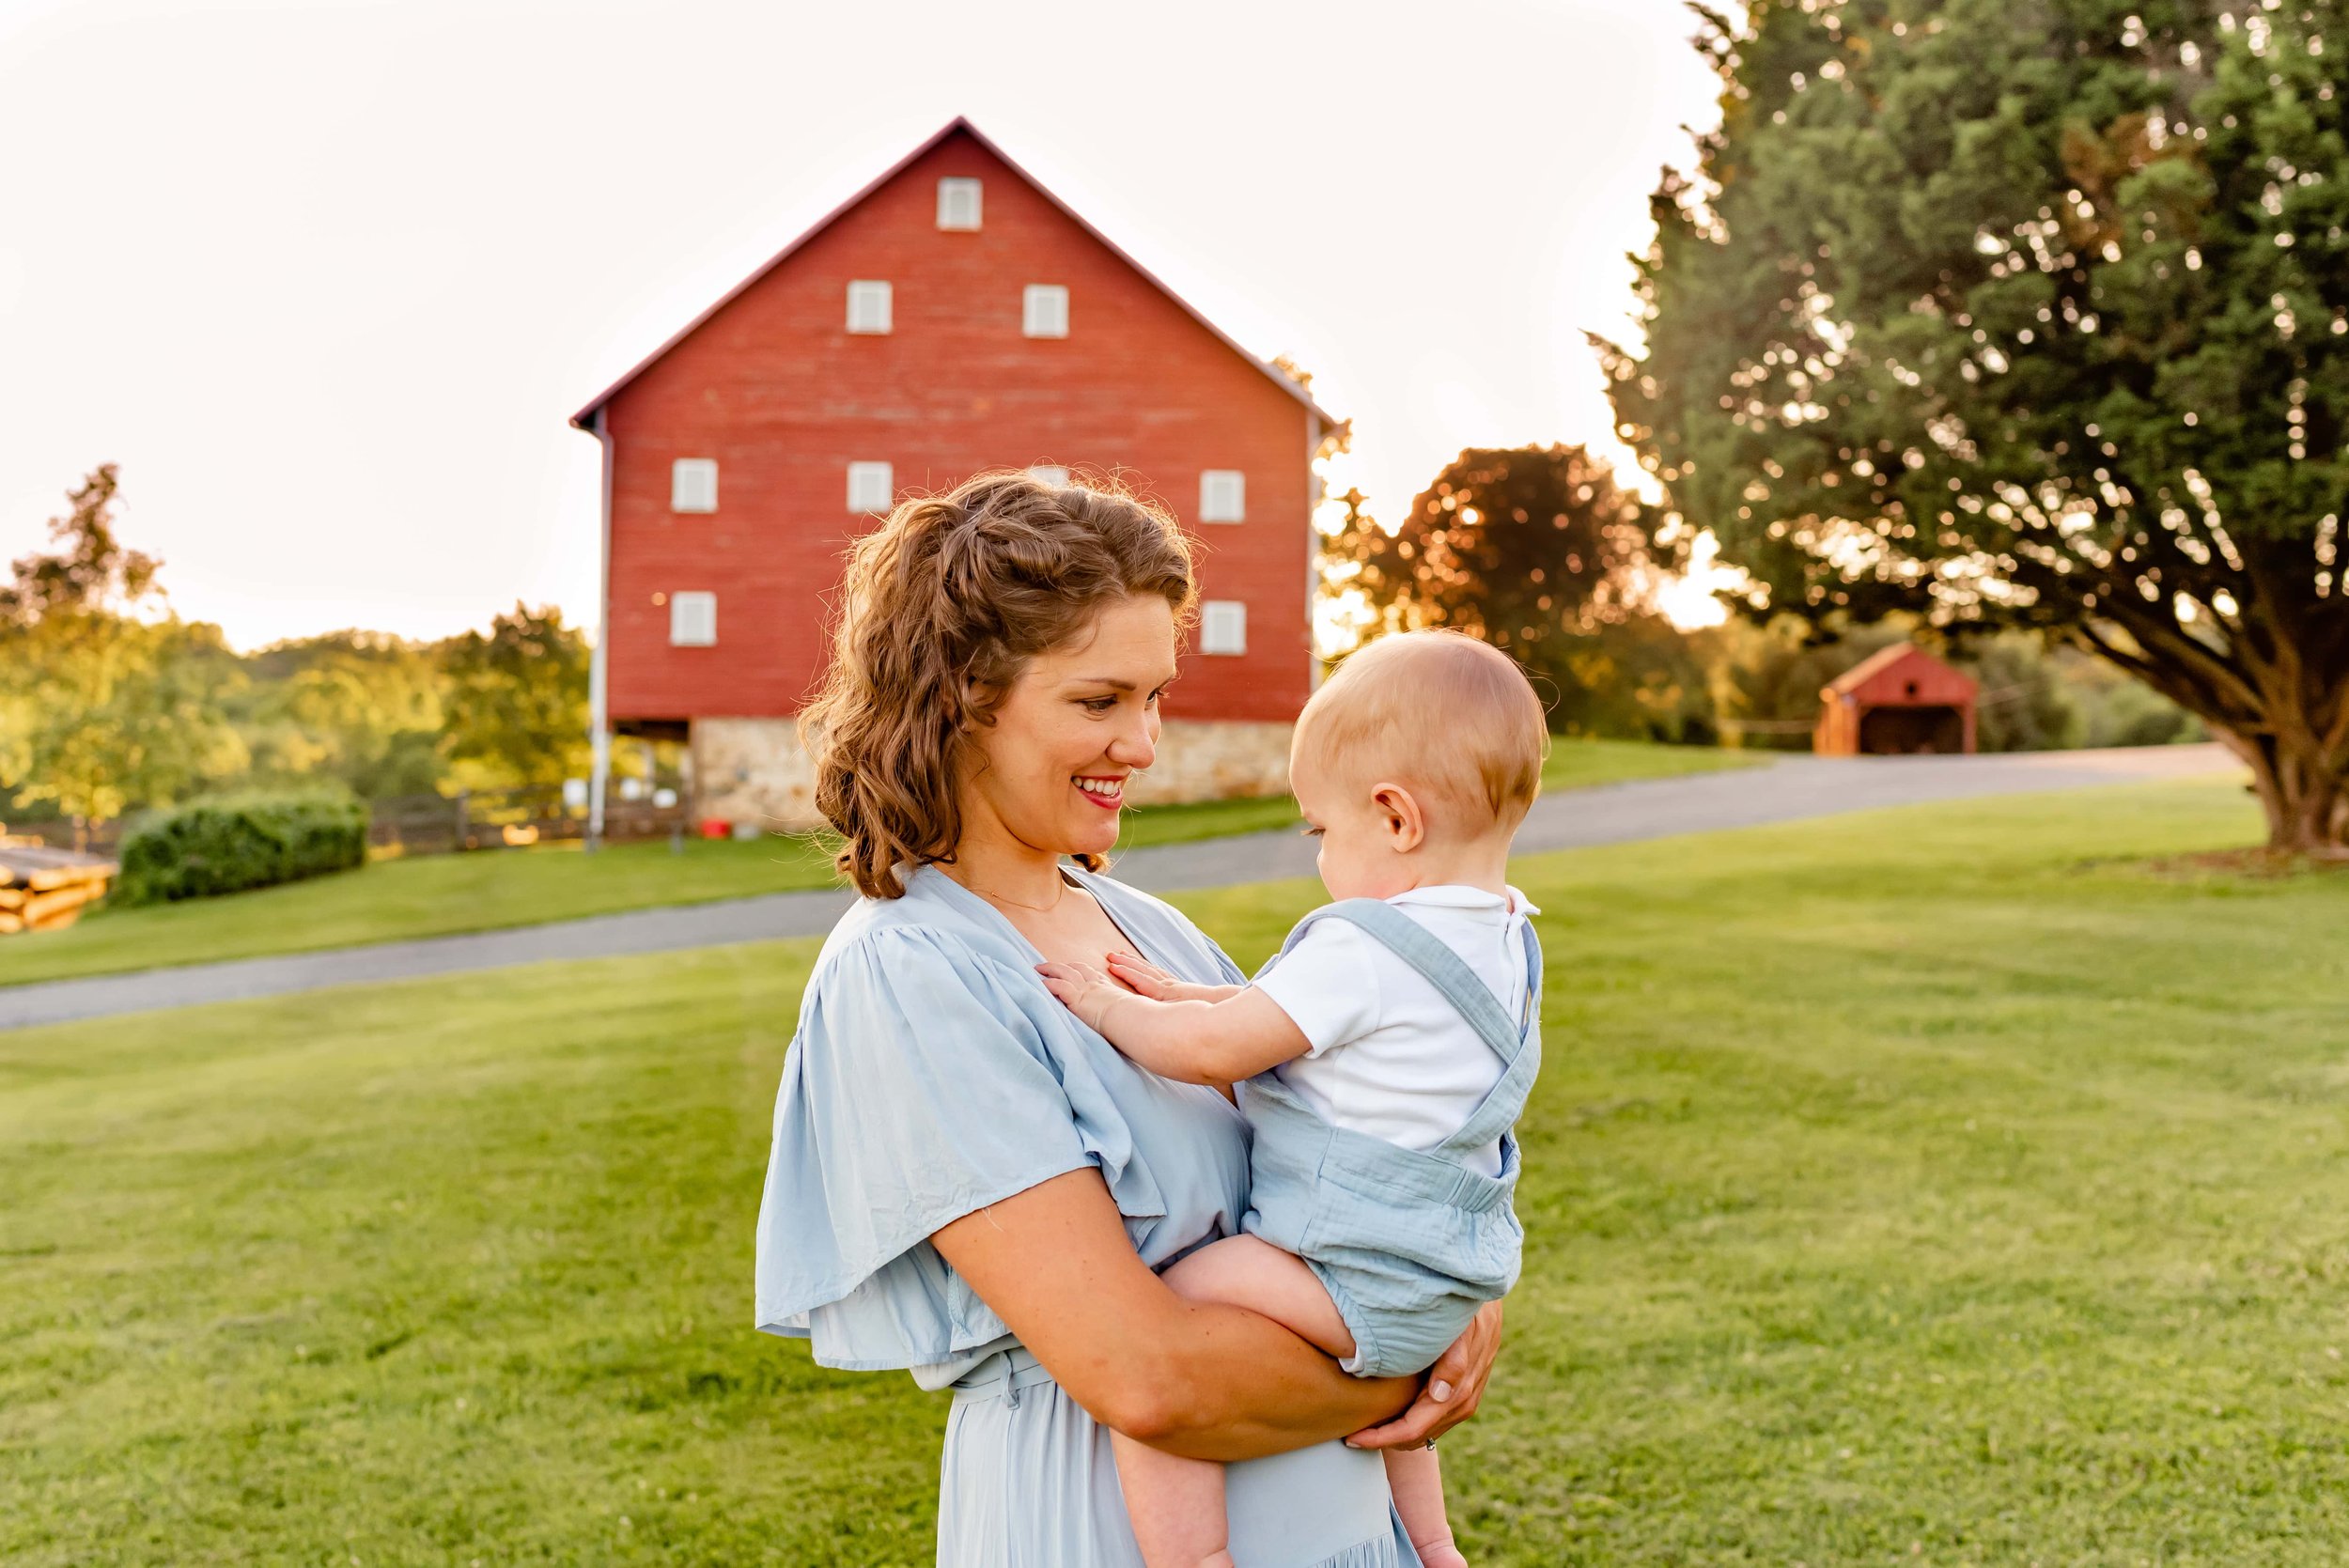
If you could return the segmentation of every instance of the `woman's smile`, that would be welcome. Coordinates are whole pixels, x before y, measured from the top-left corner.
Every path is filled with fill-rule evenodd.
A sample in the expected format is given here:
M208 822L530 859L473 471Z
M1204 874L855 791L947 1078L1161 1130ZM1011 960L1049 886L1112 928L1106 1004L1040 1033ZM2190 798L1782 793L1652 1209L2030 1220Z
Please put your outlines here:
M1122 804L1125 776L1121 775L1079 775L1073 780L1080 792L1094 804L1112 811L1117 810Z

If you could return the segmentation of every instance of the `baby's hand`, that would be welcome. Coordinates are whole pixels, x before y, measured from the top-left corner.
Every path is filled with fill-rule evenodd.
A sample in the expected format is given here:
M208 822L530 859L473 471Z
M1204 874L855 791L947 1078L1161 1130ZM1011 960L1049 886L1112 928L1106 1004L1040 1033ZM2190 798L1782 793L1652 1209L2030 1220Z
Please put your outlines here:
M1098 1032L1099 1022L1112 998L1118 993L1118 986L1100 970L1081 962L1047 962L1035 966L1048 989L1087 1025Z
M1114 950L1107 955L1113 977L1137 994L1160 1001L1200 1001L1212 1002L1223 1000L1246 987L1227 986L1202 986L1180 981L1171 974L1137 957Z

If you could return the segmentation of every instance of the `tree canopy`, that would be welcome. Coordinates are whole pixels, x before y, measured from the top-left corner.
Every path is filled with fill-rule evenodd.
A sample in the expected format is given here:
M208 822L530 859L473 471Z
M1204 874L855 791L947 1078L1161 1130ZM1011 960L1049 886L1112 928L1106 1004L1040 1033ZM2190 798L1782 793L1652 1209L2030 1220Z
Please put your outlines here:
M1667 171L1654 199L1659 238L1639 267L1648 340L1643 355L1604 343L1624 437L1641 446L1678 508L1756 580L1756 608L1820 617L1915 610L1944 625L2026 626L2077 640L2202 718L2251 765L2279 846L2336 853L2349 837L2349 591L2341 542L2349 412L2349 34L2327 35L2336 9L2233 0L1753 0L1743 23L1701 7L1698 41L1721 73L1724 120L1688 172Z
M454 759L484 766L490 777L528 784L554 784L580 772L586 764L588 644L579 629L565 626L560 610L551 605L533 611L518 602L511 613L496 616L488 634L471 630L450 641L443 654L450 686L443 699L445 753Z
M1610 466L1578 445L1466 450L1434 478L1392 533L1367 516L1357 494L1328 553L1345 563L1331 576L1331 587L1361 594L1372 622L1382 630L1443 626L1470 632L1502 649L1552 687L1551 725L1562 732L1648 736L1669 739L1711 738L1704 673L1693 651L1646 603L1651 564L1648 510L1618 485Z
M69 493L69 511L50 523L51 549L18 559L0 584L0 811L73 817L77 829L224 787L331 779L369 799L467 788L546 787L578 772L586 762L587 644L552 608L498 615L489 630L426 644L365 630L331 632L238 655L214 626L179 620L162 591L159 561L122 544L116 514L121 489L117 468L103 464Z
M160 562L119 544L112 517L118 488L116 467L101 465L70 494L70 510L49 524L54 551L19 558L0 593L0 785L27 802L51 801L81 821L117 817L131 802L163 801L242 768L246 750L219 709L219 691L205 668L226 655L215 628L189 626L165 613L141 620L132 612L152 607Z

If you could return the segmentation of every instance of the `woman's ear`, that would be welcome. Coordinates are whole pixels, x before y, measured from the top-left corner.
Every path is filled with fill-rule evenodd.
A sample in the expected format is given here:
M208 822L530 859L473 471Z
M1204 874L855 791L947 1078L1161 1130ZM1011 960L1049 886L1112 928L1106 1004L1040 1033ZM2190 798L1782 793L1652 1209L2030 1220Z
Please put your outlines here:
M1372 802L1383 818L1382 825L1389 848L1399 853L1410 853L1423 844L1426 834L1425 819L1420 804L1407 788L1397 784L1382 783L1373 787Z

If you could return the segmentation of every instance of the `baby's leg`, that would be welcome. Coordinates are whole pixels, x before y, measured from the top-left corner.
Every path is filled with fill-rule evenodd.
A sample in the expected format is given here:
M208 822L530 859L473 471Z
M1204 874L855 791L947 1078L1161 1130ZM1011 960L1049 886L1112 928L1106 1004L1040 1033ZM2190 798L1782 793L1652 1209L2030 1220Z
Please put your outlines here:
M1355 1343L1334 1303L1312 1269L1302 1260L1255 1236L1243 1234L1218 1241L1190 1255L1165 1272L1163 1278L1182 1297L1244 1307L1283 1325L1327 1353L1342 1358L1355 1354Z
M1112 1445L1131 1525L1148 1568L1231 1568L1221 1465L1167 1454L1113 1433ZM1249 1235L1219 1241L1184 1259L1162 1276L1180 1296L1248 1308L1278 1322L1333 1356L1352 1355L1353 1341L1329 1296L1308 1266L1292 1255Z
M1455 1544L1447 1517L1438 1454L1433 1448L1389 1450L1384 1454L1387 1475L1399 1514L1424 1568L1466 1568L1466 1560Z
M1235 1568L1230 1555L1221 1465L1168 1454L1113 1431L1112 1440L1120 1483L1133 1532L1147 1568Z
M1334 1304L1312 1270L1298 1258L1253 1236L1244 1235L1211 1244L1170 1269L1165 1278L1186 1298L1213 1300L1245 1307L1274 1319L1330 1354L1342 1358L1354 1354L1355 1343ZM1387 1451L1385 1460L1390 1485L1405 1528L1427 1568L1465 1568L1448 1524L1438 1456L1432 1449ZM1217 1518L1222 1517L1219 1491Z

